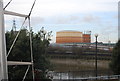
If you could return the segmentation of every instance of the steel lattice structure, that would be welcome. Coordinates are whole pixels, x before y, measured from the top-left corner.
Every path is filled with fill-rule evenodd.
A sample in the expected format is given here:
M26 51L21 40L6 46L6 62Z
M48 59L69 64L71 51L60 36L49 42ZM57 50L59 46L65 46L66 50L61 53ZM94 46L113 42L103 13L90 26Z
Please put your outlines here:
M11 65L27 65L28 67L23 78L23 81L24 81L25 78L30 67L31 65L32 69L33 77L33 81L34 81L34 70L33 61L32 46L31 32L30 29L31 31L30 20L30 16L33 8L35 4L35 2L36 0L34 2L31 9L30 13L27 15L21 14L14 12L10 11L6 11L5 9L8 5L3 8L3 0L0 0L0 81L2 81L6 80L4 81L8 80L8 66ZM31 52L31 62L21 62L11 61L7 61L7 58L10 53L12 48L16 41L16 40L20 33L20 30L18 33L12 45L11 46L10 50L9 51L7 55L6 52L6 44L5 40L6 42L5 38L5 34L4 19L4 14L7 15L11 15L15 16L24 17L25 19L21 27L22 27L26 20L28 19L29 24L30 38L30 44L31 48L30 46ZM8 3L10 4L10 3L12 0Z

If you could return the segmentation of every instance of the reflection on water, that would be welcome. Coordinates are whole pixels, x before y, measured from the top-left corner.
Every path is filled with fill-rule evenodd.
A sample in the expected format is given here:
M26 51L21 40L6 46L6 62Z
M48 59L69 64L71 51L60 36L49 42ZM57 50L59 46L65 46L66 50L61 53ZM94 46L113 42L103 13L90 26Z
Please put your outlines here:
M87 77L95 77L95 71L93 70L90 70L86 71L75 71L61 72L54 72L54 79L79 79ZM98 70L98 76L102 76L111 75L112 73L112 72L104 70L105 71L100 70L99 72Z

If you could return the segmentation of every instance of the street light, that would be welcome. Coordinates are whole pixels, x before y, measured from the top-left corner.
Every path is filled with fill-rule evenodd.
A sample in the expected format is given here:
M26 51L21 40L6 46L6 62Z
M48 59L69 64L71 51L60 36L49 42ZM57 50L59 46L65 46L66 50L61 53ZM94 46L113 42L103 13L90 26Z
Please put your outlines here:
M45 31L43 26L41 29L42 30L40 30L43 35L43 40L45 40L45 36L47 32L46 29Z
M95 70L96 80L97 78L97 46L98 40L97 42L98 34L95 34L96 42L95 41L96 46L96 50L95 59Z
M52 35L52 31L51 31L47 33L47 40L50 40L52 36L51 33Z

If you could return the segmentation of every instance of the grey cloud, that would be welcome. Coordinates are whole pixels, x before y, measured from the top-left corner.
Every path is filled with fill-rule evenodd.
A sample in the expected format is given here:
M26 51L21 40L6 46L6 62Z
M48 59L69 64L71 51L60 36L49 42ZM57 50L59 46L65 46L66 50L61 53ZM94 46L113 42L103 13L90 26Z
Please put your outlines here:
M114 15L113 17L114 19L118 19L118 15Z
M44 18L40 17L32 17L31 20L32 25L40 24L44 22L46 20Z
M90 23L93 22L100 22L100 17L91 15L87 15L83 17L81 21Z
M109 22L105 20L105 21L99 16L98 16L91 14L88 14L84 15L83 16L81 15L75 16L77 15L72 15L65 17L67 16L63 17L65 16L60 16L55 18L55 22L58 24L74 24L87 23L94 23L100 26L104 26L105 23L107 23ZM114 18L117 18L117 15L115 15ZM111 22L110 22L111 24L113 23Z
M71 16L70 19L71 21L78 20L79 20L79 17L77 16Z
M80 20L79 16L75 16L71 15L73 16L63 17L57 17L56 20L56 24L73 24L78 23L79 19Z
M56 23L59 24L80 24L80 22L89 23L93 23L91 22L96 23L97 23L101 25L101 18L97 16L95 16L88 14L89 15L81 16L75 16L73 15L65 17L64 16L60 16L56 18Z
M118 31L118 30L117 26L108 26L103 29L101 31L103 35L109 35L115 33L119 32Z

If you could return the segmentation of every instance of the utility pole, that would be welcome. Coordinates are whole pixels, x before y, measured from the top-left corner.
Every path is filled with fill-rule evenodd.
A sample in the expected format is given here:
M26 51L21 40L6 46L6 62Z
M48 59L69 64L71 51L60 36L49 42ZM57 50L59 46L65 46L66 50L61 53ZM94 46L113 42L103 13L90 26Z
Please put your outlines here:
M6 49L5 33L4 22L4 15L3 4L3 0L0 0L0 81L7 81L8 80L8 76L7 63Z

